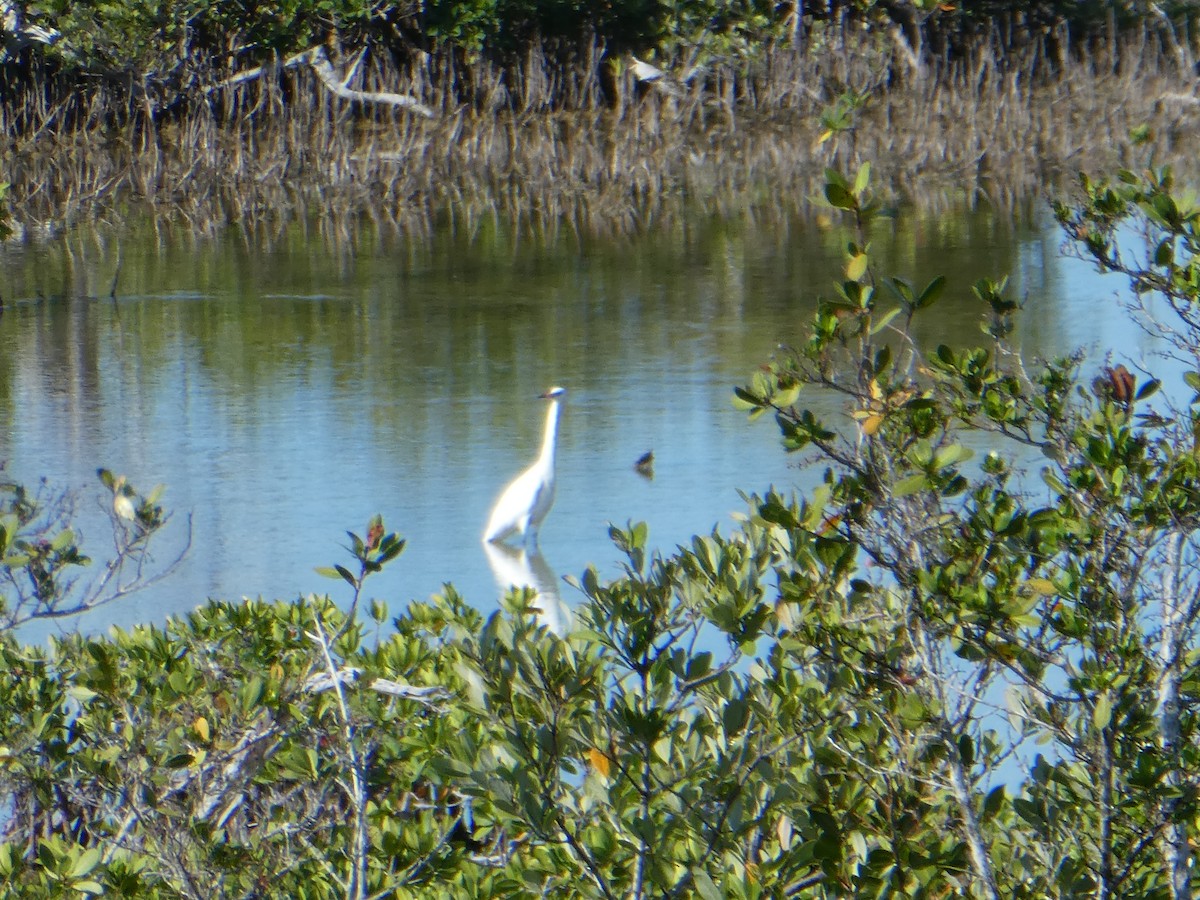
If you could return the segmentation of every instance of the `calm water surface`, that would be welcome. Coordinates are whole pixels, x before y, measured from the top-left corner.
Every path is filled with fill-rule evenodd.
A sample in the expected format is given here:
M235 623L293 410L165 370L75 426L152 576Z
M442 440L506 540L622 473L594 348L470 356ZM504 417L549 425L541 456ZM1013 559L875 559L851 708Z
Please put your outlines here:
M333 235L297 224L273 234L246 235L233 227L214 239L161 228L74 231L50 245L0 248L0 423L0 455L11 477L79 490L86 550L103 557L105 532L96 467L105 465L144 489L162 481L176 517L159 555L169 556L192 516L192 548L183 566L166 582L82 619L84 630L162 619L212 598L288 598L318 590L348 600L345 587L314 574L313 567L347 560L339 545L377 512L409 541L405 554L366 591L396 610L451 583L479 608L494 609L501 580L555 582L592 564L613 575L619 560L606 535L609 522L647 521L654 545L667 550L744 509L738 492L805 483L769 422L748 423L730 404L731 393L781 341L795 340L837 271L846 233L814 222L708 222L613 243L514 234L494 224L415 237L381 235L368 222ZM951 287L922 337L935 343L976 341L979 313L968 288L978 277L1011 273L1014 295L1027 298L1019 338L1027 351L1045 354L1080 345L1138 355L1112 297L1122 286L1061 255L1059 233L1033 201L1017 220L989 212L913 216L886 225L872 238L885 270L923 281L943 271ZM542 558L523 570L518 559L486 554L479 538L491 504L507 480L533 460L546 408L536 396L554 383L569 388L559 443L557 503L541 530ZM632 464L647 449L655 454L654 479L640 477ZM560 593L568 606L577 598L565 584Z

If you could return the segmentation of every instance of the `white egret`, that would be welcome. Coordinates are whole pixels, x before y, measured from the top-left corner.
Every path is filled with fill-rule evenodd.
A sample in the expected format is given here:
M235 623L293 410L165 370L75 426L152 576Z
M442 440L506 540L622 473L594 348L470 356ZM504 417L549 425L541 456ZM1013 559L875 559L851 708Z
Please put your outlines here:
M485 542L499 542L519 533L526 544L536 544L538 527L553 505L555 491L555 454L561 403L567 391L561 387L553 387L540 397L551 401L547 415L541 452L533 464L513 480L500 496L490 516L484 535Z

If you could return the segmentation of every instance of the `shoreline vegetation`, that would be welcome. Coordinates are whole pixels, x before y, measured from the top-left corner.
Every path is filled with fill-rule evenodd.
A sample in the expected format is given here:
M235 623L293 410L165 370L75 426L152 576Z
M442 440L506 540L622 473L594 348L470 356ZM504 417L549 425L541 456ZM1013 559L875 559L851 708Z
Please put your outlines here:
M99 50L71 51L72 34L38 24L45 41L30 39L5 65L7 77L0 94L0 180L12 183L7 199L18 237L36 238L89 219L118 220L132 213L179 219L202 234L232 224L250 228L298 218L368 216L384 226L419 233L446 219L469 229L482 217L498 217L517 226L599 235L640 233L700 207L723 214L796 214L820 189L825 169L854 170L867 160L893 199L929 204L1012 206L1019 198L1062 185L1078 171L1110 171L1144 158L1130 134L1154 134L1157 163L1171 164L1185 180L1195 165L1191 149L1199 108L1186 25L1149 19L1121 27L1112 17L1090 28L1063 19L995 18L987 28L922 19L915 29L882 14L854 16L760 23L761 43L730 28L686 41L661 39L649 50L594 33L573 45L534 36L496 52L480 37L473 47L447 40L403 53L371 34L328 32L308 48L277 43L270 53L220 55L201 45L177 52L173 69L144 51L115 72Z

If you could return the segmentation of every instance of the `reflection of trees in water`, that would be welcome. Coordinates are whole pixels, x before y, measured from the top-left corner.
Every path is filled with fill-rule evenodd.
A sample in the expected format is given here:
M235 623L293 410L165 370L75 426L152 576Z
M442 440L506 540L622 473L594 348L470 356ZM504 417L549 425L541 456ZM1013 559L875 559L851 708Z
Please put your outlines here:
M847 233L839 222L789 224L699 217L684 231L650 230L636 242L579 242L566 235L533 240L501 221L474 234L457 226L399 241L356 220L350 259L318 229L228 230L205 238L185 229L74 229L47 246L5 245L5 310L0 326L0 418L12 423L0 446L12 476L82 485L99 465L114 466L141 484L166 483L171 506L196 510L196 544L211 551L188 562L170 588L182 613L196 596L285 595L309 591L310 548L328 540L331 517L349 523L378 508L407 510L401 531L432 528L430 544L471 556L476 565L455 577L461 590L493 589L474 534L446 514L460 497L491 497L497 472L518 470L520 454L496 446L497 430L530 447L537 441L543 410L510 401L558 380L580 388L579 417L563 449L574 454L572 465L607 488L601 520L626 519L652 486L656 496L689 465L713 478L712 489L748 488L741 428L727 405L728 388L765 358L764 334L790 340L841 271ZM890 261L884 268L923 286L944 271L948 287L925 338L925 350L973 342L981 311L968 286L977 278L1027 266L1012 277L1011 298L1028 300L1019 325L1034 351L1047 356L1096 341L1097 295L1073 261L1054 258L1059 233L1034 221L1008 228L1001 213L983 208L931 218L908 212L871 236L872 249ZM292 532L269 564L254 549L277 520L310 522L308 533ZM696 501L663 510L681 538L683 509L705 509L690 529L710 526L727 506ZM658 484L638 484L628 466L653 444L658 458ZM438 591L447 574L433 552L414 576L425 581L417 593ZM577 436L591 432L612 435L612 459L586 449ZM653 396L665 376L674 383L670 404L630 404L629 397ZM564 482L558 504L590 502ZM118 613L134 622L140 598ZM773 439L757 459L777 460ZM120 256L116 303L109 297Z
M561 597L558 587L558 577L537 549L514 548L501 544L484 542L484 546L493 575L502 593L506 593L513 588L532 588L537 594L532 607L537 610L538 621L559 636L566 634L571 628L571 612Z

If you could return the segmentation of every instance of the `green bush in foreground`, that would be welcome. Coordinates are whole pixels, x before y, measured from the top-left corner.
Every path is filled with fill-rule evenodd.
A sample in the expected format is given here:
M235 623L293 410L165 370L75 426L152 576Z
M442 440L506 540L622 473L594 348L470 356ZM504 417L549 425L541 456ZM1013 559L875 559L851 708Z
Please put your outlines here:
M805 497L749 496L749 513L728 536L714 531L667 555L649 553L643 525L612 530L625 572L610 583L584 572L575 631L561 639L538 625L535 595L516 591L486 620L454 593L412 606L379 635L323 597L286 604L211 604L170 625L25 649L6 637L0 679L0 776L10 807L0 848L0 884L9 896L250 897L519 896L606 897L1190 897L1199 768L1196 713L1200 557L1194 536L1200 513L1200 337L1191 318L1200 293L1200 209L1162 172L1122 173L1116 185L1083 182L1081 201L1056 212L1085 255L1132 280L1131 314L1185 362L1178 388L1111 360L1092 374L1078 356L1035 364L1007 344L1017 307L1000 280L975 283L988 344L923 352L911 338L913 323L951 296L942 278L920 286L876 272L865 236L876 214L865 168L852 180L830 172L825 199L859 225L836 294L821 304L803 341L781 352L737 397L747 411L774 414L788 448L811 453L826 475ZM377 519L350 542L355 565L328 570L352 586L356 611L365 579L398 557L404 544ZM803 399L841 397L846 414L816 414ZM1131 221L1147 229L1147 252L1120 243ZM369 618L382 630L388 611L373 602Z

